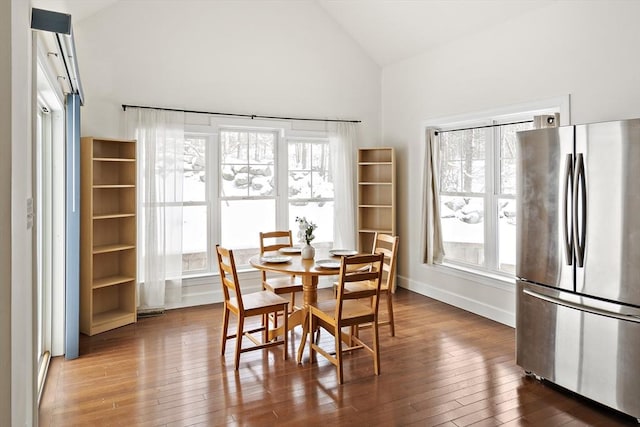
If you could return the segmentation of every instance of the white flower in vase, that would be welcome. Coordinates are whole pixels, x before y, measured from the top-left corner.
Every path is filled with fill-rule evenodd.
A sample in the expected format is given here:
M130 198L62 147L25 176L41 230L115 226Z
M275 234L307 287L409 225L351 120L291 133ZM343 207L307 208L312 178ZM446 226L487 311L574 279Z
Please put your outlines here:
M313 233L317 226L316 224L307 220L306 217L296 217L296 221L299 226L298 237L300 240L300 242L305 244L302 250L302 259L313 259L315 253L315 249L311 246L311 242L315 237Z

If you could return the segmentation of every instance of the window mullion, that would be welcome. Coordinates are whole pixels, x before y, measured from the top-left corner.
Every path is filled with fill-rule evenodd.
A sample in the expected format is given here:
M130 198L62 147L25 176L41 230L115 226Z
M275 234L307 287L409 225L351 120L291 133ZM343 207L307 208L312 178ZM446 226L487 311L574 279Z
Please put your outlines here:
M489 169L490 173L489 181L491 186L487 192L488 203L485 218L487 222L486 229L487 234L486 243L487 256L486 261L486 267L492 270L498 270L498 197L500 185L500 127L489 128L490 134L490 142L491 152ZM494 120L491 124L495 124Z
M493 197L495 181L494 167L495 163L495 153L493 128L487 128L485 131L486 144L485 145L485 181L484 204L484 216L483 220L484 226L484 267L488 269L492 269L494 264L494 248L495 246L493 236L494 227L493 220Z

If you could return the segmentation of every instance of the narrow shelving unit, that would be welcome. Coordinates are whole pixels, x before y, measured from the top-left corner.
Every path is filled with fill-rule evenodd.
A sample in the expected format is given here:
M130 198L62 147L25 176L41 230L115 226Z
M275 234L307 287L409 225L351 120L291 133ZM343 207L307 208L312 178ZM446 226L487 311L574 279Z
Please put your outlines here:
M376 232L396 235L395 188L395 156L393 148L385 147L377 147L375 148L359 148L358 153L358 167L357 171L358 181L358 250L362 252L371 252L373 245L373 239Z
M80 331L87 335L93 335L135 322L137 317L136 300L136 141L86 137L81 138L81 248Z

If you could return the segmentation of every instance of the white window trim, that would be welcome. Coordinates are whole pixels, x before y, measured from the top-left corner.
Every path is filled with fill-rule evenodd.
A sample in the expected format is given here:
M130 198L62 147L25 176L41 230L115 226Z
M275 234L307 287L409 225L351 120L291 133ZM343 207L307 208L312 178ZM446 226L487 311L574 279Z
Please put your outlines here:
M278 167L280 158L287 159L288 141L328 141L331 131L335 131L335 124L328 122L299 122L282 120L253 119L186 113L184 134L200 136L208 138L208 146L218 146L219 142L220 132L227 129L273 131L278 133L278 143L275 163L276 165L278 184L276 188L276 226L288 228L287 216L278 212L288 212L288 195L281 194L287 183L287 167ZM214 236L221 236L220 221L219 173L207 173L206 184L207 192L216 191L216 197L207 198L209 212L208 219L208 234L207 238L209 243L208 254L210 266L213 270L217 261L214 248ZM183 287L201 286L203 281L220 276L217 271L201 271L183 275ZM206 156L207 165L219 165L220 156L220 149L207 149ZM239 266L238 273L247 273L255 270L247 266Z
M328 148L330 143L328 136L323 138L317 137L291 137L286 138L284 146L287 150L290 143L295 143L299 142L303 143L320 144L325 144ZM288 194L285 198L285 203L292 201L299 202L331 202L335 201L335 189L334 191L334 197L330 198L315 198L311 197L307 198L298 198L289 200ZM284 170L285 178L288 181L288 167L282 169ZM309 172L312 173L312 169L309 169ZM313 186L312 189L313 192Z
M571 125L570 114L570 95L564 95L530 102L514 104L506 106L468 113L437 117L422 121L421 126L422 131L421 134L424 135L424 129L428 127L443 128L441 129L460 127L468 124L472 122L485 122L487 117L492 117L501 120L507 120L511 117L522 114L522 112L537 111L542 111L557 108L560 113L560 126Z
M570 94L549 98L523 103L514 104L475 112L432 118L421 122L421 134L423 138L426 128L435 128L442 130L480 126L487 123L488 118L502 122L517 121L516 117L521 116L525 113L545 112L553 109L560 113L560 126L571 125L570 112ZM502 289L507 285L514 285L515 281L512 275L491 270L461 262L445 261L442 265L435 264L428 267L440 270L449 275L472 280L478 280L486 284L494 285Z
M204 206L209 214L207 216L207 245L209 245L214 235L211 227L215 222L211 219L214 215L217 219L217 212L212 211L212 200L207 198L206 195L210 190L212 186L217 184L217 176L210 176L213 174L205 174L205 201L184 201L177 204L188 207L200 206ZM189 132L185 130L184 135L186 136L205 139L207 148L214 142L211 134L204 132ZM210 272L205 269L193 270L186 274L182 274L181 278L184 280L186 279L209 276ZM211 153L208 148L205 152L205 167L207 167L212 160L217 160L216 153ZM207 248L207 265L213 267L216 260L212 251Z
M64 292L65 278L64 267L65 263L64 238L64 232L65 228L64 217L65 208L63 195L65 190L64 179L64 167L58 167L64 164L64 156L65 118L64 101L65 97L48 54L45 44L39 35L36 44L37 57L35 66L38 77L35 79L38 85L35 89L37 98L48 107L51 113L52 138L51 145L52 149L53 177L52 211L53 216L52 227L53 244L51 300L51 356L58 356L64 354L64 323L65 309Z

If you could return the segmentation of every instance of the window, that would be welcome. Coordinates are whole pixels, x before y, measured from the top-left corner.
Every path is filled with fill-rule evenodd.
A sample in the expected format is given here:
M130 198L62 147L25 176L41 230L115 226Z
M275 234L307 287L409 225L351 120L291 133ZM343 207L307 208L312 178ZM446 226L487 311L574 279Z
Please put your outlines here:
M207 170L206 151L208 138L202 136L186 135L184 144L183 187L183 273L192 273L208 270L210 261L208 254L208 223L209 207L207 201Z
M50 67L43 49L37 49L36 83L37 111L34 115L33 154L32 174L33 184L33 201L34 265L33 278L36 285L34 291L35 315L34 324L36 339L33 349L37 362L37 389L39 398L45 383L47 369L52 355L64 354L64 332L59 326L64 324L64 289L65 281L64 260L65 239L56 238L64 234L65 226L65 207L64 192L65 173L64 162L65 112L62 92Z
M39 101L36 119L35 148L35 211L35 222L34 226L36 242L35 250L36 272L36 313L37 317L36 330L37 334L36 347L36 354L38 366L38 387L39 393L44 386L44 373L47 369L51 354L52 297L53 253L53 217L54 213L52 195L53 197L53 154L52 150L53 130L51 113L49 107Z
M515 226L516 222L515 187L516 178L515 161L516 133L522 130L533 129L533 112L515 119L503 120L492 119L479 123L456 124L464 130L444 130L439 132L440 142L440 213L446 262L491 272L514 274L516 251ZM508 124L521 121L527 121L523 123Z
M278 137L277 132L269 131L224 130L220 131L220 162L220 212L221 244L235 249L236 264L245 264L258 246L259 231L274 230L276 226L276 209L277 181L275 172L276 148Z
M296 231L298 227L295 221L295 217L304 217L318 225L315 234L314 246L333 241L333 228L334 186L329 166L331 161L328 141L303 141L297 140L288 142L288 173L289 229Z
M248 264L248 259L257 252L259 231L282 229L297 231L296 216L304 216L319 225L313 245L331 246L333 238L333 183L330 167L330 152L328 139L319 136L285 137L284 129L220 126L209 128L195 127L185 134L184 155L183 206L183 274L187 276L212 273L217 270L214 248L216 243L232 248L239 268Z

